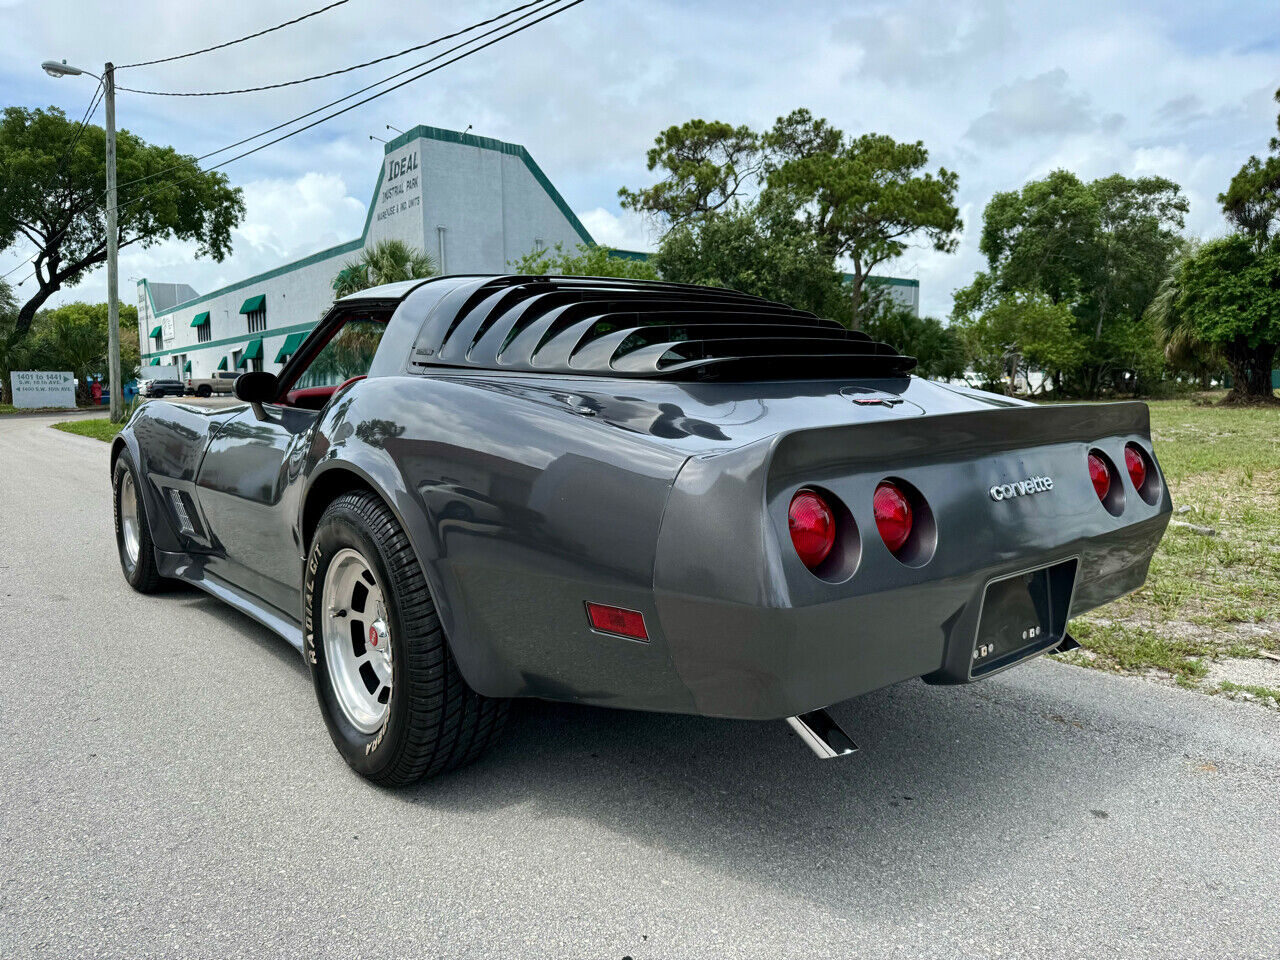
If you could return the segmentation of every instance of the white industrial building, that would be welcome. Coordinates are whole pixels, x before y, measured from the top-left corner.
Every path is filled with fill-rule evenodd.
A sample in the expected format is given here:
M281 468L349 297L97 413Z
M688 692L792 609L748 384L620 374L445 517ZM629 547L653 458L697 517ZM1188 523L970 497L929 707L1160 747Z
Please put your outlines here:
M595 241L522 145L421 125L386 144L382 164L361 237L203 295L184 283L137 281L139 332L143 364L176 364L187 376L208 377L218 370L254 369L276 371L332 304L334 277L367 246L393 237L431 254L442 274L509 272L511 263L532 250L562 245L567 251ZM918 280L871 278L893 286L893 295L918 310ZM624 252L639 259L646 254Z

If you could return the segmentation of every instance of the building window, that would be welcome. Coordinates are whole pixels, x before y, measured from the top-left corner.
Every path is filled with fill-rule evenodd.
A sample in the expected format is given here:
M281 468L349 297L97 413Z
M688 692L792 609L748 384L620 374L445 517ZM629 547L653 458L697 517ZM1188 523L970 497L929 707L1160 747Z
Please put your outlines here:
M251 333L266 331L266 296L259 294L250 297L244 301L239 312L246 316L247 331Z
M200 324L196 327L197 333L197 343L209 343L211 339L211 326L210 322L206 320L205 322Z

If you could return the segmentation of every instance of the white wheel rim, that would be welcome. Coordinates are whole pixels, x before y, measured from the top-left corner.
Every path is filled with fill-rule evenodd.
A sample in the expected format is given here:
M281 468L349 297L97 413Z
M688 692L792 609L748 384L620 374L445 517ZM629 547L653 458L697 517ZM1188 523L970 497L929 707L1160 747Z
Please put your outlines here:
M322 637L328 672L335 698L347 721L361 733L372 734L381 728L389 714L393 672L389 626L384 592L370 566L358 551L345 547L335 555L326 572L321 598Z
M123 546L128 565L131 569L137 564L140 554L140 530L136 492L132 474L125 470L120 483L119 496L119 513Z

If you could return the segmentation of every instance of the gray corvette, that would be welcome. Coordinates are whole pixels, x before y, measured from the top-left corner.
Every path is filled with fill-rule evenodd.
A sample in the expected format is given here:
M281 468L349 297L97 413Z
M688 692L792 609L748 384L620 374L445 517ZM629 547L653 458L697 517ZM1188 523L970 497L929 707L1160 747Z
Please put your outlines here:
M113 445L111 461L119 558L129 584L148 593L175 579L197 586L279 633L305 656L332 740L354 770L381 784L405 784L472 760L500 735L511 697L535 697L625 708L764 720L785 719L819 756L837 756L855 748L824 707L910 677L940 684L969 683L1048 651L1070 648L1069 619L1140 587L1172 511L1141 402L1040 406L910 376L914 360L826 319L733 291L681 285L573 277L455 276L374 288L338 301L279 374L245 373L234 386L241 405L216 409L154 401L139 408Z

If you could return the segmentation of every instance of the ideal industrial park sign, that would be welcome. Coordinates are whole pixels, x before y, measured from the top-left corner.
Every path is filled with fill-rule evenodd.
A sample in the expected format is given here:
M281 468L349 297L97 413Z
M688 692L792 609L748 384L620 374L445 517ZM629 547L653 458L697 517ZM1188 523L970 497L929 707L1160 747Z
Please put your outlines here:
M22 409L55 408L72 408L76 407L75 392L75 381L72 372L26 371L12 371L10 379L14 407Z
M376 222L382 223L399 215L421 207L422 197L418 150L415 144L387 156L385 162L383 183L378 200L379 205L375 217Z

